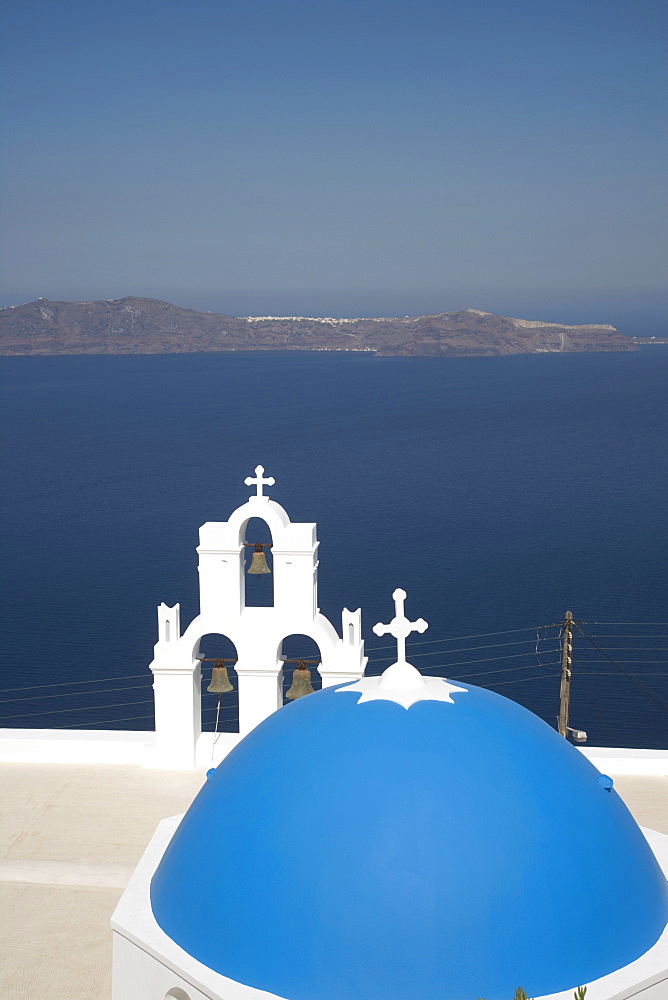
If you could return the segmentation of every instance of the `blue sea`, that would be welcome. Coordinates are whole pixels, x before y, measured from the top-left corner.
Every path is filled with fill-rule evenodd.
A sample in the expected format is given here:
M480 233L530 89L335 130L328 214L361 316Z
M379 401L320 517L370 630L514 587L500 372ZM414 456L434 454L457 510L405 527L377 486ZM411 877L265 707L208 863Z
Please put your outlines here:
M224 520L251 492L242 482L260 462L277 481L270 493L296 521L317 521L320 543L320 608L337 626L342 607L361 608L371 672L391 663L392 649L370 631L374 623L392 619L392 590L405 588L409 618L425 617L430 629L409 642L411 662L428 672L478 683L511 697L554 724L559 698L559 624L569 609L581 625L574 642L571 725L588 731L590 745L668 747L668 546L666 530L668 394L668 346L653 345L632 354L561 354L442 360L335 353L199 354L158 356L19 357L1 359L4 488L4 591L0 725L24 728L150 729L153 724L149 664L156 635L156 604L180 602L184 625L197 613L197 528L207 520ZM253 602L271 600L271 579L248 581ZM219 728L235 728L235 694L224 698ZM211 637L202 646L206 655L235 655L229 642ZM318 655L311 643L295 637L285 644L286 655ZM204 695L205 728L214 726L216 699Z

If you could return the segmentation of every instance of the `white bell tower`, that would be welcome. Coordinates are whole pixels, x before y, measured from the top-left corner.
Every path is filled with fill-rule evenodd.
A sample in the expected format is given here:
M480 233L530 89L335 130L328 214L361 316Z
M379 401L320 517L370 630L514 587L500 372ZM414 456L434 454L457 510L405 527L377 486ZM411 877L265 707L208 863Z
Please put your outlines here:
M361 611L342 611L342 638L319 610L317 599L318 544L315 523L291 523L285 509L264 494L264 486L274 486L274 477L264 478L264 467L256 466L255 477L244 480L257 491L224 522L208 522L200 528L199 561L200 613L181 634L179 604L172 609L163 604L158 607L158 639L150 667L154 676L156 747L152 766L162 768L194 768L198 741L201 735L201 703L199 647L201 637L214 632L228 637L237 648L236 670L239 686L239 732L242 737L282 705L283 639L294 634L308 635L319 647L321 662L319 668L323 687L361 678L367 661L361 636ZM251 518L261 518L268 526L272 535L274 605L270 607L245 607L245 565L244 548L246 525Z

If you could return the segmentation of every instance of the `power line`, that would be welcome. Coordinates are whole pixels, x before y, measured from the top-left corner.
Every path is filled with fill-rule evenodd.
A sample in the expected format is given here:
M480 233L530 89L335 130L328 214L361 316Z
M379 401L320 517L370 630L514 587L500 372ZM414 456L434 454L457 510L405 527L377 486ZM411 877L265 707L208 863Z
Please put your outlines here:
M652 623L643 621L641 622L582 622L581 624L602 626L617 625L639 625L651 627L656 626L668 626L668 622L662 622Z
M448 668L454 666L483 663L492 661L496 662L507 659L533 656L533 653L517 653L503 656L496 656L464 661L458 661L424 668L427 669L436 669L436 666L443 666ZM560 650L548 650L543 652L546 655L553 652L557 652Z
M512 654L501 657L492 657L473 660L427 666L422 669L431 670L474 663L480 663L534 655L528 651L522 653ZM467 647L455 650L439 650L428 653L413 654L413 658L465 651L472 651L476 649L483 649L494 648L494 646L482 646L480 647ZM114 693L129 690L141 690L151 683L151 679L147 677L143 684L105 689L99 693ZM49 695L49 699L60 697L67 697L86 696L87 692L81 691L77 692L67 692ZM0 705L10 704L36 700L38 696L15 699L0 699ZM668 660L622 660L621 663L668 663ZM9 690L30 690L41 691L43 685L35 685L35 687L11 689ZM498 646L511 646L519 643L510 643L494 644ZM541 654L546 655L559 650L543 650ZM521 643L534 640L520 640ZM58 711L68 711L68 709L55 710ZM597 662L595 661L578 661L582 662ZM138 675L128 675L133 678ZM96 683L93 681L81 683ZM34 714L47 714L45 713L30 713ZM19 716L11 716L7 718L13 718Z
M602 639L619 638L629 639L644 638L651 638L657 641L668 638L666 635L642 634L615 633L613 634L609 633L603 635L594 633L594 637Z
M2 722L18 718L29 718L51 714L65 714L73 712L102 710L113 707L136 706L144 704L153 704L153 699L141 702L117 703L110 705L86 706L71 709L67 708L62 708L40 712L28 713L23 713L11 716L6 716L0 720Z
M154 718L154 714L148 715L122 718L120 719L106 720L99 722L88 723L89 726L100 725L109 725L120 722L135 721ZM57 730L63 730L71 728L86 728L81 726L80 723L70 725L57 727L52 727Z
M100 693L114 693L118 691L145 689L146 684L134 685L117 688L107 689ZM0 699L0 706L12 703L30 701L34 701L40 696L36 695L31 697L26 697L15 699ZM47 695L50 700L57 697L64 697L89 696L89 692L68 692L64 693ZM41 686L37 685L35 689L39 690Z
M17 691L32 690L37 688L42 689L46 689L54 687L71 686L79 684L93 684L108 683L116 680L133 679L144 677L149 681L152 679L145 674L139 674L125 675L117 677L101 678L97 678L90 680L86 680L54 683L45 685L41 684L0 690L0 696L6 693L13 693Z
M136 721L147 719L153 719L155 715L151 714L150 715L136 716L110 720L105 720L98 722L91 722L83 726L79 723L65 726L53 727L55 729L59 731L71 728L79 728L83 729L89 726L111 725L119 722ZM206 709L203 711L215 711L215 707L214 709ZM228 721L226 718L224 721Z
M126 717L87 723L83 725L79 723L63 726L53 727L54 730L61 731L67 730L73 728L83 729L94 726L107 726L129 721L140 721L146 719L154 719L154 714L140 716ZM521 678L508 681L499 682L496 686L502 686L508 684L527 682L553 678L559 675L553 672L553 674L527 678ZM232 712L232 716L221 717L225 721L230 721L230 718L236 714L235 710L227 709ZM208 709L202 711L216 711L215 707ZM105 706L108 707L118 707L116 706Z
M579 632L608 660L630 680L637 686L653 701L664 710L668 712L668 703L660 696L655 694L652 690L641 683L635 675L631 674L627 671L614 659L596 643L594 639L587 635L578 623L574 622Z
M411 659L422 658L426 656L432 656L449 655L463 651L471 651L487 649L492 647L468 647L463 649L449 650L440 648L434 651L426 653L408 653ZM534 655L532 649L512 655L519 656L530 656ZM375 662L382 662L396 657L396 649L394 656L390 656L382 658L378 658ZM503 659L508 657L502 656L494 656L489 659Z
M585 676L591 677L608 676L618 676L618 672L604 672L600 670L589 672L585 672ZM664 677L668 677L668 672L664 671L660 672L647 672L643 671L632 676L640 677L651 676ZM578 666L580 666L582 661L578 660Z
M489 682L495 687L510 684L528 682L536 680L555 678L559 676L559 673L551 672L553 673L530 677L523 677L495 682ZM468 683L468 676L483 676L483 674L475 674L473 675L466 675L463 677L451 677L450 679L460 681L464 683ZM529 667L527 668L508 668L508 670L527 669L536 669ZM555 662L545 666L555 666L559 664ZM492 673L502 672L500 671L485 672L485 675Z
M659 663L663 664L668 663L668 660L664 659L658 660L652 660L636 659L634 660L617 660L616 662L620 663L637 664L655 664ZM600 651L605 654L605 650L601 649ZM596 662L594 661L583 661L586 662Z
M541 625L539 626L524 627L515 629L489 633L484 633L469 635L453 637L449 639L419 640L405 643L407 646L428 643L446 641L459 641L472 638L485 637L515 633L522 631L530 631L534 632L538 629L557 627L553 625ZM394 648L393 644L388 646L374 647L368 651L373 652L383 649Z
M543 675L535 677L527 678L519 678L511 680L502 681L494 686L501 686L509 684L521 683L539 680L555 678L559 676L558 672L548 675Z
M518 667L498 668L500 669L473 673L466 673L462 675L450 676L454 680L467 680L468 678L486 676L493 674L508 672L525 671L538 669L533 665L527 665ZM552 667L558 665L558 661L553 661L546 664L542 664L543 667Z
M597 664L602 665L600 660L596 660L582 659L578 658L578 666L583 665L587 667L596 667ZM668 676L668 671L649 671L641 670L637 673L642 676L642 675L651 673L657 676ZM619 663L626 663L641 667L645 665L645 661L616 661ZM598 674L599 670L595 670L592 672Z
M29 685L0 690L0 699L6 694L24 691L39 691L62 687L76 687L80 685L100 684L109 684L119 680L132 679L141 679L148 683L152 683L152 678L144 673L136 674L62 682L57 682L46 684ZM446 638L408 642L407 646L438 643L446 643L474 638L510 634L522 631L534 631L554 627L550 625L540 625L496 632ZM414 656L436 655L440 652L453 653L478 649L488 649L530 642L534 642L533 638L504 643L497 643L480 646L438 650L431 653L419 653ZM369 648L368 653L374 653L381 650L394 648L393 645ZM134 686L128 686L123 688L106 688L105 691L130 690ZM33 699L6 699L5 703ZM73 691L72 695L86 693ZM62 695L53 695L49 697L58 697Z
M534 643L533 637L529 638L505 643L486 644L486 645L470 647L462 647L446 650L450 653L480 649L488 649L497 648L529 643ZM431 655L436 655L441 651L438 650L433 653L423 653L411 654L412 657ZM395 648L395 652L397 648L388 646L380 648ZM433 642L440 642L443 640L433 640ZM390 657L383 657L382 659L387 659ZM446 652L445 648L442 652Z
M668 660L664 659L658 660L634 659L626 660L619 659L615 662L622 663L639 665L650 664L664 664L668 663ZM578 664L584 663L587 664L591 664L601 662L597 659L578 658ZM605 654L606 650L600 650Z
M608 650L621 651L668 651L668 647L643 647L625 646L623 647L608 647ZM598 638L604 638L599 636Z
M0 718L0 722L8 721L18 718L28 718L37 717L49 714L64 714L75 711L94 711L106 708L130 705L150 704L152 700L140 702L118 703L111 705L85 706L78 708L69 708L65 707L48 711L21 713ZM476 660L462 661L458 663L444 663L425 668L427 670L446 669L452 666L471 664L476 664L493 660L515 658L532 654L521 653L500 657L493 657ZM464 678L469 677L487 676L491 674L534 669L533 665L503 668L486 671L463 674ZM114 690L128 690L142 688L138 685ZM202 708L203 712L216 711L216 705L208 708ZM34 699L15 699L12 701L29 701ZM231 707L223 711L237 711ZM554 666L553 662L541 666ZM551 650L547 652L558 652L558 650Z
M666 627L668 622L585 622L575 623L578 630L598 652L660 707L668 712L668 701L640 682L643 676L668 676L668 672L653 671L629 672L621 664L638 666L668 664L668 659L615 659L609 653L634 651L657 652L668 651L668 647L640 647L630 646L602 648L595 640L625 639L631 641L644 638L651 638L656 641L666 640L668 636L648 633L637 634L615 633L588 635L580 625L589 624L601 627L624 626ZM426 666L425 671L448 670L456 666L474 665L536 655L539 667L555 667L555 662L541 663L538 654L548 655L560 650L539 650L539 644L555 637L551 635L540 636L541 631L560 627L561 622L548 625L532 626L494 632L410 642L406 646L436 644L440 647L433 651L413 653L414 658L427 656L450 655L464 651L489 650L535 642L534 637L471 647L450 648L447 643L469 639L500 636L527 631L536 632L536 647L535 654L530 651ZM112 693L130 690L140 690L151 684L152 678L145 673L120 676L22 686L0 691L0 697L4 704L35 701L38 695L13 699L2 699L5 694L26 691L42 692L64 687L73 688L96 684L100 693ZM0 725L12 720L83 711L99 711L112 707L149 705L151 700L72 708L63 707L46 711L21 713L0 719ZM455 678L463 680L503 673L536 669L535 664L464 673ZM557 675L546 674L536 677L523 677L495 682L495 686L532 681ZM89 723L88 725L99 726L151 718L147 715ZM49 698L82 696L89 692L82 690L74 690L66 692L49 694ZM222 721L228 721L237 714L237 707L230 706L221 710ZM142 683L120 687L100 687L127 679L141 680ZM586 672L591 676L612 676L616 674L594 670ZM370 654L395 647L388 645L369 649ZM599 660L578 660L584 666L595 666ZM80 724L71 724L59 729L82 728ZM216 711L216 706L202 708L203 713Z
M541 656L540 645L541 641L546 641L546 639L541 639L539 627L536 630L534 655L538 666L543 667L544 665L541 660ZM561 646L561 629L556 641L558 641ZM551 635L550 639L554 639L555 637ZM545 652L543 649L543 655ZM533 637L531 641L533 642Z

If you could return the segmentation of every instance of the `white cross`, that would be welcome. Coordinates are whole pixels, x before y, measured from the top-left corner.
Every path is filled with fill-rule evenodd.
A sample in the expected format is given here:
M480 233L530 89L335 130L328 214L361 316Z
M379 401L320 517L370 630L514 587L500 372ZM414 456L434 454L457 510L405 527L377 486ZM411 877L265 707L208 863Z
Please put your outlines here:
M392 595L395 602L395 617L389 625L378 623L373 628L373 632L380 637L390 632L397 640L398 653L397 658L397 664L406 664L405 644L407 636L416 631L423 633L428 627L428 623L424 619L419 619L415 622L410 622L404 614L404 602L407 596L406 591L397 588Z
M276 483L274 477L263 478L264 470L264 466L258 465L255 469L256 478L247 477L244 481L247 486L255 485L257 489L257 497L261 497L265 498L263 492L263 486L272 486Z
M422 619L410 623L404 613L405 590L397 589L393 594L395 605L395 617L389 625L378 623L373 628L373 632L380 637L390 632L397 639L398 651L397 661L386 668L380 676L365 676L353 684L345 684L336 688L337 693L360 693L357 704L373 701L392 701L406 709L420 701L436 701L453 703L452 693L466 693L468 689L454 685L440 677L423 677L415 667L405 661L405 640L413 631L424 632L429 625Z

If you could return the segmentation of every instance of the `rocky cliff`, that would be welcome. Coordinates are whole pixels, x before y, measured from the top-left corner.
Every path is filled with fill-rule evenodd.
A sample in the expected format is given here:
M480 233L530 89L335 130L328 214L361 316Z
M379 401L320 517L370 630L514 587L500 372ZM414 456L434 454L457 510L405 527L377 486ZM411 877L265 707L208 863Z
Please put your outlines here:
M382 356L419 356L452 357L555 352L630 351L637 349L633 341L610 325L562 325L504 317L472 309L415 317L367 319L341 319L293 317L235 317L183 308L153 299L132 297L94 302L49 301L45 299L0 309L0 355L106 354L139 354L268 350L308 350L373 351Z

